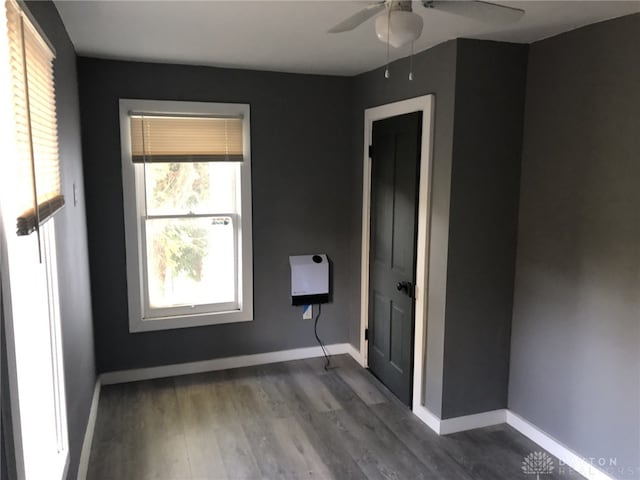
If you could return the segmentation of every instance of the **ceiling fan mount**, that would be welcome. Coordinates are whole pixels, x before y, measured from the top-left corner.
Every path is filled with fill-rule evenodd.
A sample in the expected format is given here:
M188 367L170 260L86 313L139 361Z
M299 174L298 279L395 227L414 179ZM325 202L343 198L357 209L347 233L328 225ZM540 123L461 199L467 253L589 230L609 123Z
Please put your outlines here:
M376 3L369 5L328 30L328 33L340 33L353 30L371 18L377 16L375 24L377 37L383 42L397 48L417 40L421 35L423 24L422 16L413 11L413 0L383 0ZM420 2L427 11L436 10L468 18L486 23L499 24L507 24L516 22L525 14L524 10L516 8L478 0L421 0ZM382 14L385 10L387 14Z

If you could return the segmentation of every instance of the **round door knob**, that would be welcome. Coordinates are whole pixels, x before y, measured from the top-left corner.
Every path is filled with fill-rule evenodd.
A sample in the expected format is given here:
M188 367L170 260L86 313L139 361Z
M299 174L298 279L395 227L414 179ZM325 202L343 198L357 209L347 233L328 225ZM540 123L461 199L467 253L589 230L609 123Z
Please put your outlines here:
M404 292L407 296L412 297L413 293L412 292L412 285L410 282L406 281L401 281L396 284L397 291Z

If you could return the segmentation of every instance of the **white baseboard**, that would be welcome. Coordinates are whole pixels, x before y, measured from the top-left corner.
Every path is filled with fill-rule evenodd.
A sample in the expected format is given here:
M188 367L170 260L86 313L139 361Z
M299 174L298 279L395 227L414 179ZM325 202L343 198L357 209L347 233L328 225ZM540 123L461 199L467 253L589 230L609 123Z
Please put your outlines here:
M77 480L85 480L87 475L91 450L93 440L99 402L101 387L101 379L98 377L95 385L84 437L82 447L79 463L77 476Z
M458 432L502 424L506 423L558 459L565 465L584 477L588 480L616 480L605 473L546 433L516 414L506 409L497 410L471 415L446 419L441 419L423 406L413 407L413 413L424 423L435 432L440 435L446 435Z
M486 427L495 425L504 424L506 421L506 410L502 409L492 411L440 420L440 434L445 435L463 431Z
M423 406L417 406L413 408L413 413L430 428L439 435L446 435L469 430L502 424L506 422L506 410L502 409L476 414L445 419L441 419L427 408Z
M106 385L174 376L244 367L309 358L320 357L323 353L320 346L315 346L288 350L256 354L221 358L196 362L176 364L137 369L108 372L101 375L102 385ZM352 355L353 346L347 343L329 345L325 347L330 355L347 354Z
M353 359L357 362L358 362L361 367L366 368L367 368L366 365L365 361L364 356L358 349L351 344L347 344L348 346L348 352Z
M420 405L418 405L413 407L412 411L418 418L436 433L439 435L441 434L441 419L425 407Z
M556 457L563 463L584 477L588 480L614 480L614 478L603 472L579 455L559 442L549 435L518 415L508 410L506 412L506 423L525 436Z

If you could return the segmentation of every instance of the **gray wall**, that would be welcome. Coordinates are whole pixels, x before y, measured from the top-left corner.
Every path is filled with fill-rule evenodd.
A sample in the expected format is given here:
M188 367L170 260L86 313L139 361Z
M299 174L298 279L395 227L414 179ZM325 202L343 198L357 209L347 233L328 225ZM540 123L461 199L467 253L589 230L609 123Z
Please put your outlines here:
M529 58L522 170L517 266L512 334L509 407L584 457L617 457L619 467L640 469L640 137L638 129L640 110L640 73L639 50L640 14L579 29L532 45ZM635 475L613 472L618 479L640 478L637 469Z
M62 187L67 203L64 209L55 216L57 239L60 301L68 418L69 439L71 456L69 479L75 477L95 382L94 345L92 323L87 239L80 134L80 122L75 52L53 2L28 2L28 8L56 49L55 73L59 142L62 176ZM78 188L78 203L74 207L73 196L73 183Z
M418 54L414 59L414 81L408 81L409 63L407 58L397 61L390 66L390 79L384 79L383 69L377 69L354 78L354 99L353 128L354 154L352 165L354 170L351 203L351 281L359 293L360 277L362 202L362 181L364 122L364 109L422 95L435 94L435 111L431 201L432 214L429 275L430 279L428 298L429 312L428 357L426 361L427 377L425 400L430 410L440 416L442 396L442 369L447 259L449 224L449 213L453 135L457 41L450 41ZM359 346L360 324L360 300L358 293L352 298L349 337L352 344Z
M333 302L324 307L319 326L320 337L327 343L347 342L349 300L359 293L351 287L349 276L349 209L353 182L348 167L352 145L351 116L351 83L349 78L260 72L189 66L113 61L79 58L79 71L85 175L88 194L87 206L97 365L100 372L194 361L315 345L312 321L301 321L301 309L290 305L289 255L325 252L333 262ZM252 143L254 300L254 322L130 334L128 324L127 296L118 108L119 98L251 103Z
M520 165L528 46L524 45L472 40L458 40L453 151L447 280L442 419L506 408L508 387L510 328L511 323L517 227Z
M428 319L425 398L426 407L443 418L505 408L507 401L509 358L509 331L512 307L519 176L527 50L527 46L474 40L448 41L414 57L414 81L408 81L408 58L391 64L391 79L385 79L381 68L355 78L354 89L355 169L352 219L352 283L359 285L361 241L362 175L362 145L364 112L366 108L427 94L435 94L435 114L431 193L431 223L429 260ZM350 342L359 345L360 299L355 297L351 305Z

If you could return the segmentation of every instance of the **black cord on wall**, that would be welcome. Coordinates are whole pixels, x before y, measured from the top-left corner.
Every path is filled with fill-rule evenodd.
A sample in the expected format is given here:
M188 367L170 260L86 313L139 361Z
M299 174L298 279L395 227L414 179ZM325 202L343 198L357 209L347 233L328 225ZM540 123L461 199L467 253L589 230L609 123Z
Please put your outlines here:
M322 305L318 304L318 313L315 319L314 327L314 331L316 339L318 343L321 347L326 362L324 368L325 370L329 370L330 366L330 358L325 347L318 334L317 328L318 326L318 321L320 317L321 313L321 306Z

